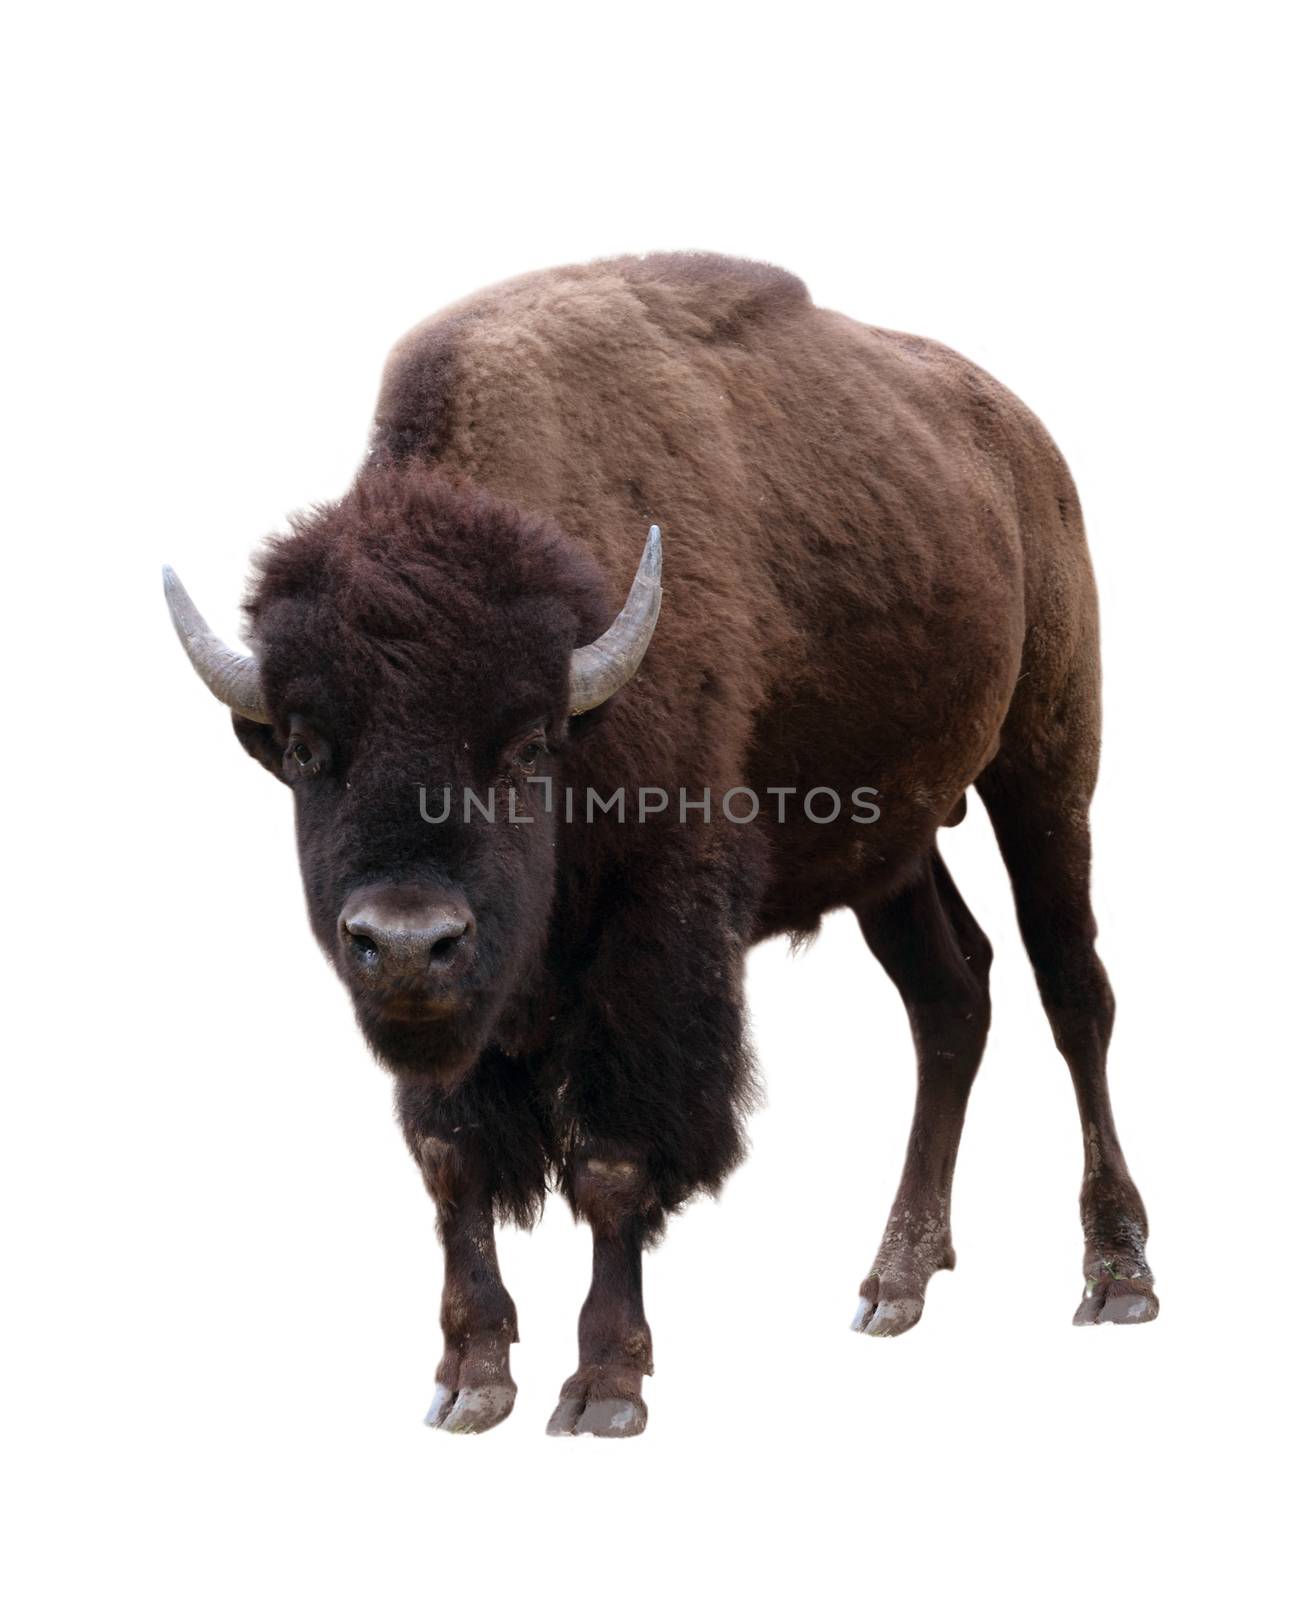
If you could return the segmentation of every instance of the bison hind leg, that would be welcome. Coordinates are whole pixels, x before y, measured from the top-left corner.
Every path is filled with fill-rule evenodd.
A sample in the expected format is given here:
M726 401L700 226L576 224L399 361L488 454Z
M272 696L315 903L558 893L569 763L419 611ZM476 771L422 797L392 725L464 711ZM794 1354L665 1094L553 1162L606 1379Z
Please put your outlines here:
M1012 883L1019 925L1056 1045L1068 1065L1076 1095L1085 1156L1080 1208L1084 1237L1084 1293L1074 1318L1076 1325L1135 1324L1153 1320L1159 1308L1146 1255L1147 1215L1117 1134L1107 1079L1107 1055L1115 1013L1114 993L1095 947L1097 928L1090 897L1091 845L1088 812L1094 784L1098 749L1098 686L1090 663L1039 706L1025 702L1012 712L999 755L976 781L991 820Z
M989 942L965 905L936 848L927 855L916 878L890 899L860 908L857 914L867 943L899 990L907 1010L917 1053L917 1099L904 1169L874 1265L860 1286L860 1302L851 1327L872 1337L895 1336L911 1329L922 1316L927 1283L936 1271L955 1267L950 1227L951 1186L968 1097L985 1045L990 1017L988 975L992 954Z

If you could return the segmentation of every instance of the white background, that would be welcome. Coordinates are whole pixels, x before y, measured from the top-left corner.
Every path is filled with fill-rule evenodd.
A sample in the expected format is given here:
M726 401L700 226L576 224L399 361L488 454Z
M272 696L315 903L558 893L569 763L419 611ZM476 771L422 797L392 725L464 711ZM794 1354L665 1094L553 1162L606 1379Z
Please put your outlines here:
M642 1594L744 1591L1030 1594L1272 1592L1286 1327L1285 701L1287 370L1279 47L1266 6L680 6L64 6L11 26L6 55L6 321L5 751L4 1384L6 1588L15 1596ZM747 1163L720 1200L687 1211L646 1266L657 1361L648 1434L631 1444L547 1440L542 1427L573 1359L590 1246L555 1200L536 1234L503 1236L502 1265L521 1312L516 1413L497 1433L463 1440L420 1428L438 1353L439 1260L429 1203L393 1125L389 1092L305 926L285 793L247 758L179 655L162 606L158 565L172 559L213 621L233 635L248 551L294 507L342 492L360 455L384 351L409 324L468 290L528 268L616 252L688 246L765 257L804 275L818 303L955 344L1021 394L1053 430L1082 490L1104 604L1108 742L1095 819L1101 946L1120 998L1112 1077L1124 1143L1149 1205L1163 1316L1150 1328L1080 1330L1079 1135L1069 1087L1021 955L1003 871L978 804L944 847L966 897L997 946L995 1026L968 1120L953 1218L960 1268L934 1279L923 1324L899 1341L859 1340L847 1326L898 1176L915 1076L901 1004L842 915L797 959L778 943L752 955L748 993L768 1093Z

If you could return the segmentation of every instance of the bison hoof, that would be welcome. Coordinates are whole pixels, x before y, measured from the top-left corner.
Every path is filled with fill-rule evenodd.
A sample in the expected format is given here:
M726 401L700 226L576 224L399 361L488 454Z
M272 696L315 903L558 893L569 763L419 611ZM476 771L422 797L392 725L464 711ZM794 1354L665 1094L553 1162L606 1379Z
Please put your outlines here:
M852 1330L874 1337L892 1337L908 1331L920 1320L924 1307L923 1297L911 1295L887 1294L881 1288L875 1299L863 1294L851 1323Z
M1072 1320L1075 1326L1111 1324L1133 1324L1150 1322L1158 1316L1159 1302L1151 1284L1143 1278L1103 1276L1087 1278L1085 1293Z
M496 1384L453 1391L441 1383L437 1388L425 1420L426 1426L451 1433L464 1434L485 1432L505 1420L513 1408L516 1392L515 1385Z
M640 1434L647 1425L647 1407L641 1398L620 1398L586 1399L576 1396L561 1400L549 1420L546 1431L549 1436L583 1435L611 1438L624 1438Z

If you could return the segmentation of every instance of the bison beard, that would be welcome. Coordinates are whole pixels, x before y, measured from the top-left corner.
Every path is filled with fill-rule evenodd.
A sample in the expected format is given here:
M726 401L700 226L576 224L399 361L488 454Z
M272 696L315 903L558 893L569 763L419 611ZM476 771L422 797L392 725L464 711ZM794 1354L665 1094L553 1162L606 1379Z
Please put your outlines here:
M653 1361L641 1290L641 1251L695 1192L715 1191L737 1160L753 1081L743 1026L743 953L772 934L810 935L826 912L846 905L908 1006L919 1084L907 1165L854 1325L868 1334L899 1334L919 1319L930 1274L954 1263L948 1208L960 1128L988 1028L990 948L939 857L937 828L960 819L970 785L985 801L1013 882L1021 928L1056 1039L1072 1073L1085 1137L1086 1290L1077 1321L1148 1321L1157 1305L1143 1248L1148 1224L1117 1139L1104 1074L1113 998L1093 944L1087 819L1099 752L1099 664L1095 597L1075 490L1049 435L1014 397L950 350L816 309L799 280L769 267L712 256L656 256L539 273L487 292L414 330L389 357L367 462L343 499L303 517L263 552L247 608L254 658L214 641L175 579L167 590L184 645L250 752L293 789L306 900L316 937L350 988L365 1037L394 1075L404 1135L435 1201L445 1253L444 1354L428 1422L454 1432L491 1427L511 1411L516 1310L498 1274L494 1222L533 1223L552 1178L594 1234L593 1283L579 1323L579 1364L552 1417L551 1431L627 1436L646 1425L640 1382ZM665 814L621 823L537 806L531 777L574 791L876 790L882 813L871 828L765 809L751 826ZM498 821L422 820L420 790L493 795ZM659 592L642 542L652 521L664 527L667 593L647 652Z

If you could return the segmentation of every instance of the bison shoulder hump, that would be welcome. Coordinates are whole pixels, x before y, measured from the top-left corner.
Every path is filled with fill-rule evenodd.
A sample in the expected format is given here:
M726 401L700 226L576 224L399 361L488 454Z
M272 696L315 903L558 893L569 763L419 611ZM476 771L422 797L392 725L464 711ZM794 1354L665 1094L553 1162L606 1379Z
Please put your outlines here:
M472 390L501 363L513 382L518 359L534 361L544 348L580 348L592 337L611 349L629 296L663 335L676 341L743 342L762 324L812 304L802 280L772 265L710 253L682 252L618 258L529 274L483 292L422 322L396 344L386 362L374 425L373 450L399 458L413 453L438 454L453 435L458 389Z

